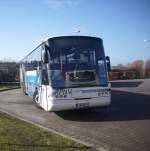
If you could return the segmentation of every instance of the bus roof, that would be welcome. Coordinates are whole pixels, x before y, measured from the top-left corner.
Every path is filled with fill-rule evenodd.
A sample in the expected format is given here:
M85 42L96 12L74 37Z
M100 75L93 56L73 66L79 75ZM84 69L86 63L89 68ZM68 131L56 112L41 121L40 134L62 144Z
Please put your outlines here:
M71 35L67 36L56 36L48 38L44 41L47 41L53 39L61 38L59 39L63 38L61 39L66 38L85 38L89 39L102 40L100 37L89 36L77 35Z
M68 36L53 36L49 38L50 37L43 39L45 40L40 41L42 42L28 54L22 59L21 58L20 62L25 59L25 58L31 54L33 53L31 52L33 52L40 46L44 43L45 43L51 40L58 39L71 38L79 38L92 39L103 41L102 40L100 37L89 36L81 35L70 35Z

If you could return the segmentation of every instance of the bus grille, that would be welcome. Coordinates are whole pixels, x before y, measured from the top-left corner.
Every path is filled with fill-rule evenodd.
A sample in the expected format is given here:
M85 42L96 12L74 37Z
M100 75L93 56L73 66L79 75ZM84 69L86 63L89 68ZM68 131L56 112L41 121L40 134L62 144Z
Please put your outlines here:
M87 82L94 81L95 80L95 76L94 72L86 71L82 72L80 72L70 73L70 81L73 82Z

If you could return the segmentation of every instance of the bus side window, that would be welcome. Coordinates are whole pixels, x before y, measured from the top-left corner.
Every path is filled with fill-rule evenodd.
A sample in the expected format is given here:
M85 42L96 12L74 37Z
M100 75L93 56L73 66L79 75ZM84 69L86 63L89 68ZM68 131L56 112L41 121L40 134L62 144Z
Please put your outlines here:
M42 85L48 85L49 84L48 81L48 74L46 69L42 69Z
M111 67L110 58L109 56L106 56L106 59L107 69L109 73L111 71Z

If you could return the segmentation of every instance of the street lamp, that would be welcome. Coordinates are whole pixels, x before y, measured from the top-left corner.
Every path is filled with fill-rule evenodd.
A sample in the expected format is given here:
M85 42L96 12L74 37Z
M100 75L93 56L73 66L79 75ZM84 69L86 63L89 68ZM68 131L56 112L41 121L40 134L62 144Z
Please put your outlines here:
M145 39L144 42L149 42L149 40L147 39Z
M146 59L146 55L147 47L150 41L149 39L144 39L144 47L143 60L143 78L145 78L145 71L146 71L145 67Z

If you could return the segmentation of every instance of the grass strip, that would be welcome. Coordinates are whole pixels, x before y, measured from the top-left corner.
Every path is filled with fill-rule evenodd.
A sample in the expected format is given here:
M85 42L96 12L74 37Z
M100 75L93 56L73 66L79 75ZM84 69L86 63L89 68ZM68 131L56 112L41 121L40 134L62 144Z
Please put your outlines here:
M0 91L3 91L13 89L21 87L19 86L21 85L17 84L12 83L14 84L11 83L7 84L9 83L0 83Z
M61 136L54 134L43 129L15 118L8 115L0 112L0 151L26 151L87 151L93 151L96 149L91 148L68 139L64 138Z

